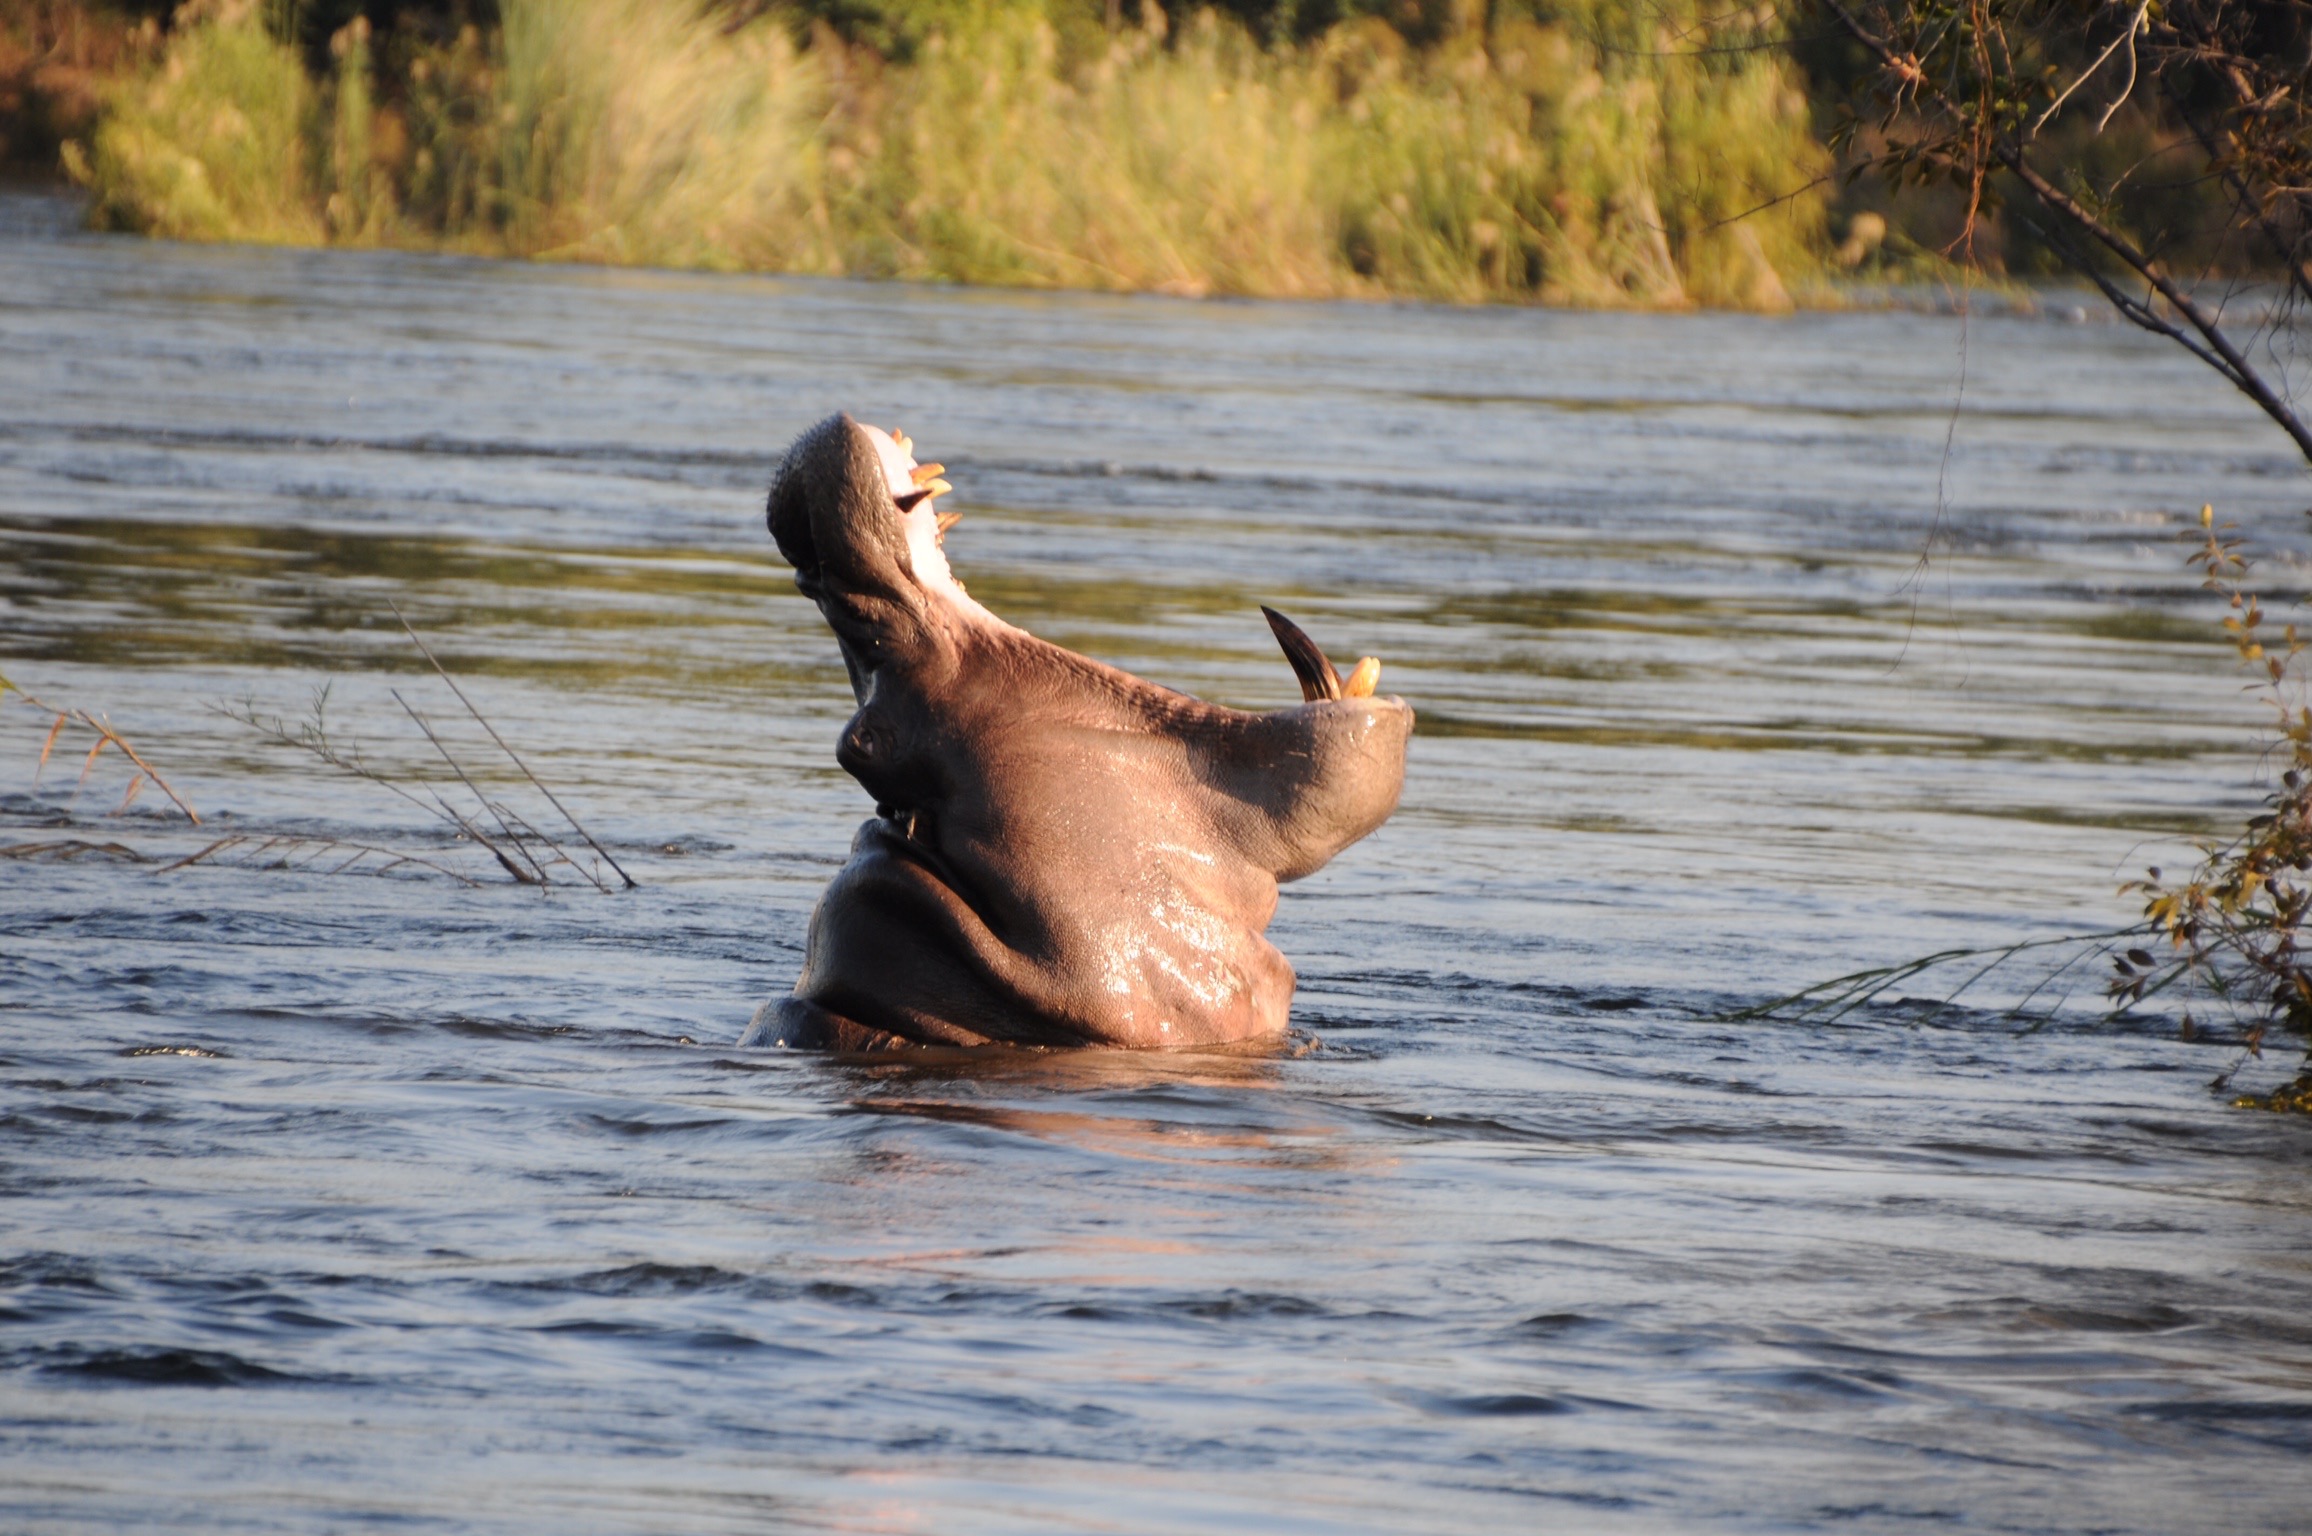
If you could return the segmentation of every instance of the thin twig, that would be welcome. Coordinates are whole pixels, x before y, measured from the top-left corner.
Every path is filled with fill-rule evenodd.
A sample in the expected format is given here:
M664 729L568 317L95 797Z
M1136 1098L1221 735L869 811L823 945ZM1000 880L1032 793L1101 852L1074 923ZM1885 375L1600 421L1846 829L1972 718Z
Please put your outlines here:
M2143 0L2126 33L2114 40L2050 105L2030 126L2029 134L2034 137L2072 96L2096 74L2123 42L2129 42L2142 27L2148 12L2150 0ZM2131 47L2128 90L2121 95L2120 102L2132 91L2134 80L2134 55ZM2113 111L2120 103L2114 102Z
M2138 78L2138 56L2136 39L2143 30L2149 13L2150 0L2143 0L2125 35L2128 51L2128 71L2126 81L2120 94L2112 101L2098 120L2095 131L2099 135L2105 130L2111 119L2132 94Z
M1940 951L1892 966L1875 968L1831 979L1770 1002L1731 1012L1723 1016L1729 1022L1760 1020L1779 1014L1796 1004L1807 1003L1794 1017L1799 1020L1833 1022L1911 977L1947 963L1989 957L1988 962L1937 1003L1945 1007L1992 970L2021 953L2052 947L2072 945L2109 945L2118 939L2147 936L2156 931L2149 924L2101 933L2064 935L2000 946L1961 948ZM2020 1012L2020 1002L2010 1015Z
M327 738L326 728L319 723L329 689L318 690L315 706L316 725L306 727L302 734L291 733L278 716L267 719L256 714L253 704L245 703L240 711L224 705L210 704L211 712L249 727L283 745L311 753L325 763L380 786L431 814L437 814L418 794L368 766L357 754L340 753Z
M475 706L427 646L398 607L389 597L386 602L409 637L474 719L534 786L546 797L596 853L615 870L628 889L636 889L637 883L534 773Z
M31 842L0 846L0 858L31 860L51 856L66 860L93 853L135 862L149 862L148 856L118 842L98 843L75 838L69 839Z
M395 690L388 691L433 747L458 779L485 809L495 814L493 807L428 722ZM500 815L499 825L507 840L530 866L532 873L525 875L500 853L500 859L517 880L527 883L549 884L543 868ZM472 831L471 823L451 809L436 791L433 796L445 812L457 818L461 825ZM483 839L495 851L496 843Z
M171 863L155 873L163 874L202 862L212 855L250 840L246 835L234 835L216 840L193 854Z
M1740 222L1760 213L1800 197L1831 180L1831 173L1827 172L1792 190L1767 199L1739 213L1715 220L1700 226L1703 232L1713 231L1724 226Z
M577 863L570 850L539 829L524 816L502 802L492 801L490 805L493 813L501 822L519 830L521 834L552 849L554 857L545 862L549 865L564 865L576 871L599 891L609 893L610 888L599 876L600 863L596 861L592 873Z

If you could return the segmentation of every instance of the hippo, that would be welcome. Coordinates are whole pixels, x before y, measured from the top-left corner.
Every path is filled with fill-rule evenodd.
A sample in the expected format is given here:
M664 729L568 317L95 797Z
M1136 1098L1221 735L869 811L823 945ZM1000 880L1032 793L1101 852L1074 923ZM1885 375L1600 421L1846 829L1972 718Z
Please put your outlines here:
M1380 663L1365 657L1345 680L1297 625L1264 608L1302 689L1299 706L1258 713L1211 705L1032 636L982 607L950 572L943 541L959 515L937 509L944 466L917 463L909 439L836 414L803 433L787 451L768 498L768 526L797 583L832 628L859 707L839 736L836 759L876 802L810 920L803 968L791 994L759 1009L741 1044L858 1053L934 1047L1250 1048L1284 1039L1295 972L1264 935L1282 883L1308 875L1383 823L1399 801L1414 712L1399 698L1374 696Z

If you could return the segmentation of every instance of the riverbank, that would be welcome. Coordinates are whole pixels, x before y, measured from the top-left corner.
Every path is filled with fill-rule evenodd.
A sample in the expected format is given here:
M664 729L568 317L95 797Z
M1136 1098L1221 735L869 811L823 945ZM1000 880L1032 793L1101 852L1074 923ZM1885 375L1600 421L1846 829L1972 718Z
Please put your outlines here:
M164 25L126 27L57 154L105 227L190 239L437 249L603 263L1197 294L1534 302L1600 307L1785 309L1821 280L1827 247L1822 179L1829 167L1792 68L1779 52L1697 53L1714 34L1698 16L1647 17L1649 47L1618 47L1610 25L1504 23L1419 47L1373 16L1273 47L1210 12L1173 24L1152 6L1137 25L1071 27L1046 8L987 7L946 17L888 52L791 12L698 12L628 0L505 0L494 25L375 34L359 16L327 38L320 65L266 28L254 4L202 1Z

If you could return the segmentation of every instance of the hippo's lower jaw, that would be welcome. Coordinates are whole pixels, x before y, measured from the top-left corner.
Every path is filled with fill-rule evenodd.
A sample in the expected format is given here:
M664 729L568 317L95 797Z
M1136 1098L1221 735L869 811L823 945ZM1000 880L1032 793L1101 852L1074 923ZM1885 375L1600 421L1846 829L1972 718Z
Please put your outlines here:
M1305 635L1272 613L1306 702L1260 715L1208 705L1031 637L973 602L946 568L937 466L915 466L906 441L837 415L805 433L790 449L769 500L776 542L834 630L860 706L839 740L837 757L878 805L811 918L805 965L792 995L760 1010L741 1043L870 1052L914 1045L1089 1045L1192 1049L1279 1036L1285 1030L1294 973L1263 935L1282 881L1306 875L1385 820L1397 802L1413 712L1398 699L1370 697L1379 664L1368 660L1344 681Z

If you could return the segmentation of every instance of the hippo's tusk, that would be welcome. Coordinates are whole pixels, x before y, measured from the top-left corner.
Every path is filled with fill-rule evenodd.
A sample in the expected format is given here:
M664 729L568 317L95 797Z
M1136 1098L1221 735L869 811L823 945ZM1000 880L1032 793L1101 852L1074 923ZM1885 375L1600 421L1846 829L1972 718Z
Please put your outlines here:
M939 534L943 535L963 519L963 514L959 512L949 511L937 513L937 530Z
M1342 685L1342 697L1347 698L1365 698L1373 695L1377 687L1381 670L1381 663L1377 657L1368 656L1361 658Z
M1300 684L1304 701L1337 700L1343 696L1342 682L1336 670L1320 648L1297 625L1277 611L1263 605L1261 609Z
M929 481L942 475L945 468L944 464L936 463L920 464L909 471L911 481L919 486Z

